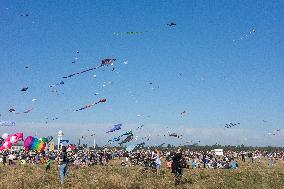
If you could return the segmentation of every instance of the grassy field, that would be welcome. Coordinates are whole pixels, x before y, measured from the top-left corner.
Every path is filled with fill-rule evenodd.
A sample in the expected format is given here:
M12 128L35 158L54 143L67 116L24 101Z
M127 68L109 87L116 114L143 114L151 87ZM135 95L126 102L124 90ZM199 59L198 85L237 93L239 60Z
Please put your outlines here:
M269 168L268 161L262 161L264 162L251 164L247 163L240 163L240 168L237 170L227 170L195 169L186 169L183 179L185 183L177 187L174 186L174 179L169 170L165 168L162 169L162 175L158 176L154 173L150 171L144 172L142 168L138 167L122 167L118 165L118 162L113 162L108 166L102 166L79 168L69 168L67 177L65 181L64 188L102 188L106 189L111 188L118 189L127 188L131 189L146 188L160 189L181 188L214 188L218 189L222 188L226 189L231 188L246 188L250 189L255 188L284 188L284 165L282 161L278 161L276 165L272 168ZM21 165L11 166L0 164L0 175L1 179L0 186L1 189L11 188L16 189L24 188L29 189L35 188L39 189L48 188L52 189L56 188L60 188L59 179L59 175L57 166L54 162L50 171L46 173L44 166Z

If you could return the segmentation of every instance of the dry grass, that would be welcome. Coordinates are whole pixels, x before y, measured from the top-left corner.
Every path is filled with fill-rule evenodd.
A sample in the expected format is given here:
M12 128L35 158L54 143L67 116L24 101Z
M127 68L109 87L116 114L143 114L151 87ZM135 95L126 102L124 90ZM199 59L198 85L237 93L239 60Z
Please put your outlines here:
M141 188L166 189L175 188L173 178L173 177L168 169L162 169L162 176L157 176L152 171L145 172L139 167L120 167L117 162L113 162L111 165L103 167L101 166L81 168L77 169L73 168L69 168L67 177L65 181L64 188L98 188L109 189L107 188L122 189L136 189ZM240 168L237 170L220 170L198 169L186 169L183 179L187 182L176 188L207 188L218 189L222 188L226 189L231 188L254 188L258 189L263 188L284 188L284 162L278 161L274 168L269 168L267 164L268 160L261 163L256 163L252 164L244 163L240 163ZM56 163L53 163L50 171L46 173L44 166L21 165L9 166L0 165L0 175L1 179L0 188L12 188L17 189L24 188L28 189L37 188L60 188L59 181L59 174Z

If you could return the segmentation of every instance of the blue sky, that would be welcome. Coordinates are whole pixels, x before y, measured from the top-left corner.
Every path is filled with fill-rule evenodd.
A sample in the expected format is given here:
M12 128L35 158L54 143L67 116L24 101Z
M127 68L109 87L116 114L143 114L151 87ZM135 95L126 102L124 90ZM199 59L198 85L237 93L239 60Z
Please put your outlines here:
M167 133L167 127L185 134L187 129L197 132L188 133L187 139L200 138L203 144L212 144L216 139L209 134L223 128L226 122L241 122L239 129L246 133L242 134L231 128L222 134L217 134L216 141L223 137L222 144L236 144L241 142L256 145L284 145L280 138L282 133L276 136L264 136L269 132L283 127L284 122L283 113L284 82L283 47L283 14L284 3L280 1L74 1L67 1L3 1L0 6L0 48L1 52L0 61L1 88L0 105L1 120L14 120L18 125L14 128L0 128L1 132L12 132L24 130L26 135L34 135L36 131L39 135L52 134L62 127L74 140L89 128L102 133L98 142L103 143L113 136L102 134L114 124L123 123L126 129L134 128L138 125L145 124L148 128L136 134L141 136L153 132L153 126L157 133ZM111 71L112 67L105 68L63 80L64 76L99 64L103 58L116 58L115 71ZM105 97L108 101L93 108L78 112L72 111ZM21 112L31 107L35 109L31 113L16 115L7 111L12 107ZM60 95L51 92L49 85L62 81L66 84L57 87ZM114 32L127 32L129 31L144 32L140 35L113 35ZM169 139L158 139L153 136L153 141L180 143ZM55 117L60 119L44 124L47 117L51 119ZM28 92L20 92L21 87L29 87ZM176 22L176 27L165 26L170 22ZM103 82L112 82L112 84L102 88ZM244 142L238 140L243 134L247 138ZM185 110L189 113L181 118L180 113ZM230 140L225 140L227 133L231 133ZM77 57L76 64L70 63ZM26 13L30 16L20 16ZM34 97L37 102L31 102ZM205 132L198 132L201 128ZM253 29L257 31L250 34ZM122 63L128 61L127 65Z

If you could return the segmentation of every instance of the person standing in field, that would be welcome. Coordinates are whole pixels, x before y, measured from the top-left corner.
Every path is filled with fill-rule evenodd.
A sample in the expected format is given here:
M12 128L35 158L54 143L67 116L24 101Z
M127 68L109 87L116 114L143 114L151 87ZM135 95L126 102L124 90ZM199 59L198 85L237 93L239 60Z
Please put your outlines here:
M154 159L155 164L158 177L160 175L160 171L161 163L160 154L158 150L157 150L155 154Z
M182 159L182 150L179 148L177 152L176 152L172 158L172 173L174 173L175 181L175 185L179 185L181 183L182 173L183 175Z
M46 171L50 170L51 168L51 160L48 156L48 158L46 162Z
M68 161L67 156L67 152L66 152L67 150L65 146L62 147L62 152L60 153L59 160L59 170L60 176L61 186L62 186L64 182L64 178L67 174L67 165Z
M244 163L245 161L245 156L244 152L241 152L241 158Z
M3 164L5 165L7 161L7 157L8 155L6 151L6 149L3 154Z
M248 153L248 157L251 163L253 163L253 154L254 153L250 152Z

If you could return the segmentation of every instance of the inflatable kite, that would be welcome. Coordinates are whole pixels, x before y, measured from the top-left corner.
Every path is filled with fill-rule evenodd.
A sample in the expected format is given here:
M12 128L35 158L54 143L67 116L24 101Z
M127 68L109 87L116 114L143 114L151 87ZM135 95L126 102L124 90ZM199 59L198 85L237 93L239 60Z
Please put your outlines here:
M0 148L0 152L1 151L5 149L9 149L11 148L13 144L15 144L20 141L23 140L23 133L18 133L10 135L9 135L6 133L5 132L2 136L3 140L4 138L5 140L3 144Z
M40 152L44 150L46 146L46 143L38 139L31 136L29 136L25 139L24 144L24 146L26 150L31 150L35 151Z

